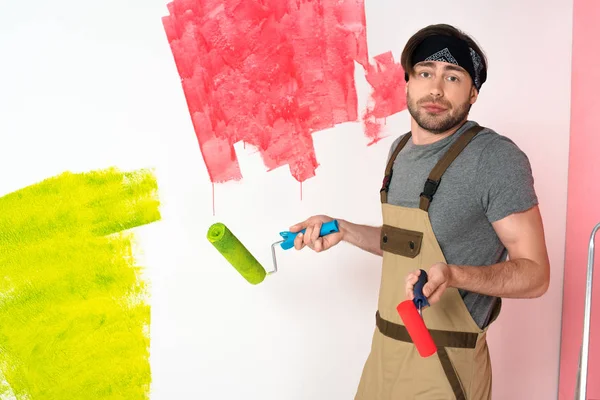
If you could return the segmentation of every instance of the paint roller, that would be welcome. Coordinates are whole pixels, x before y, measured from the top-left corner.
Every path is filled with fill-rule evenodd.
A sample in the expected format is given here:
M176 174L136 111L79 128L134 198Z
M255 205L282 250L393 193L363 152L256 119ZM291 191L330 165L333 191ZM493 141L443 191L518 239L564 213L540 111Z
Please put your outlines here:
M231 231L222 222L217 222L210 226L207 233L207 238L221 255L250 283L254 285L261 283L266 276L277 272L277 264L275 251L275 247L279 244L282 249L287 250L293 247L295 238L300 232L305 233L305 229L298 232L285 231L280 233L282 240L276 242L271 245L272 258L274 269L268 273L265 269ZM333 220L322 224L320 231L320 237L339 231L338 220Z
M422 357L428 357L436 353L437 347L422 317L422 312L423 308L429 306L427 299L423 294L423 286L427 283L428 277L426 272L421 268L418 280L413 289L414 296L413 300L406 300L400 303L397 307L397 311L405 326L417 350Z

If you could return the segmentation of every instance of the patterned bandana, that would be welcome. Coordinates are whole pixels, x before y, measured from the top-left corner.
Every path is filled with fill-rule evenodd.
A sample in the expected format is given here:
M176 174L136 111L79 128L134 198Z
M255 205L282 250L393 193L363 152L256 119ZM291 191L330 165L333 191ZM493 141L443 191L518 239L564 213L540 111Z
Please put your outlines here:
M465 69L471 77L478 92L486 80L487 76L487 72L483 69L483 65L481 56L468 46L466 42L456 37L443 35L429 36L415 49L411 59L412 66L423 61L438 61L445 62L457 65ZM408 81L408 74L405 74L405 80Z

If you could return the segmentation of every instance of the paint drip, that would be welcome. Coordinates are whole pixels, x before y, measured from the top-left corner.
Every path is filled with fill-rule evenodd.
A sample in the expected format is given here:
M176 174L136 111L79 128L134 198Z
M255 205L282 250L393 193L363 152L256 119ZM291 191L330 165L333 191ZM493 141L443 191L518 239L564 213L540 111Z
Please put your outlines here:
M134 237L129 229L160 220L156 181L150 171L119 172L116 168L86 173L65 173L0 197L0 263L3 271L0 289L0 370L5 382L0 386L2 395L12 394L16 399L139 399L148 397L150 385L149 344L150 307L147 302L146 284L140 276L141 267L136 265L132 248Z

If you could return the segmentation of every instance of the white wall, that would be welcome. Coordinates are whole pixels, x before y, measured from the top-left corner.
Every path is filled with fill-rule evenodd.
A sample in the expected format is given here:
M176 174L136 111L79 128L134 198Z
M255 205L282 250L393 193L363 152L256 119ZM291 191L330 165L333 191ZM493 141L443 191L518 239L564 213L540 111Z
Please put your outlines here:
M369 348L380 276L379 259L344 244L326 253L278 251L279 272L257 287L247 284L205 240L207 228L215 221L224 222L266 267L270 267L270 244L291 224L317 212L368 224L380 224L379 190L385 158L393 139L410 127L407 111L387 119L388 138L369 148L360 123L349 123L313 135L319 164L316 177L304 183L300 202L300 184L292 179L286 167L267 173L257 153L237 145L244 181L215 186L215 216L212 205L212 187L202 161L170 50L160 20L166 12L166 1L38 2L3 4L0 14L0 134L3 140L0 149L1 195L65 170L80 171L116 165L122 168L155 167L161 187L163 221L140 229L152 290L152 341L153 399L352 399ZM555 399L557 390L569 120L571 1L553 0L549 2L512 0L485 5L480 1L432 1L425 4L380 0L366 3L369 50L371 57L391 49L398 58L405 41L414 31L430 23L448 22L473 34L490 57L489 78L471 115L480 123L512 138L528 153L533 166L544 219L553 272L551 288L543 299L531 301L508 301L489 338L494 368L494 399ZM360 105L366 103L368 89L361 68L356 74Z

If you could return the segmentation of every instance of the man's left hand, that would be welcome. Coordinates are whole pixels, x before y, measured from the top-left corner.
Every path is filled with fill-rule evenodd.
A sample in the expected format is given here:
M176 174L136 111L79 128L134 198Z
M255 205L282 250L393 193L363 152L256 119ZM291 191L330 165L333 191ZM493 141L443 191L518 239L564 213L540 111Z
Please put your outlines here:
M432 305L439 301L444 291L448 286L450 281L451 273L449 266L444 263L436 263L431 267L427 273L428 275L428 281L423 288L423 293L425 297L427 297L429 304ZM417 270L408 274L405 280L405 287L407 298L410 300L414 299L414 286L417 282L420 274L420 270Z

